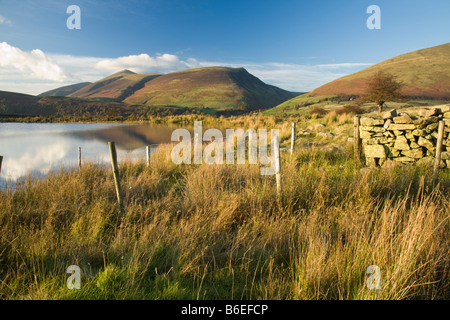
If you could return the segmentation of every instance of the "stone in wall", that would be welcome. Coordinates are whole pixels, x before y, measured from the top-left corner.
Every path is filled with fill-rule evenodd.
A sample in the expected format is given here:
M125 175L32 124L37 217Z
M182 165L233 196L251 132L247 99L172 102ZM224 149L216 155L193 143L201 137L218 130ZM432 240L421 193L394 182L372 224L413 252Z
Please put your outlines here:
M397 117L398 113L397 115L397 110L395 109L392 110L387 112L383 114L383 118L384 120L393 119L395 117Z
M411 149L408 143L408 142L407 138L403 135L398 135L395 141L394 148L398 149L399 150L409 150Z
M366 157L371 158L382 158L382 159L386 158L386 151L384 146L382 145L366 145L364 148L365 153Z
M412 124L413 122L413 120L409 114L403 114L399 116L393 118L394 123L399 124Z
M394 122L394 123L390 125L387 129L389 130L396 131L412 130L416 129L416 125L414 124L399 124Z
M428 138L427 140L427 136L423 137L419 137L419 138L417 142L418 145L423 147L430 151L434 150L434 143Z
M402 155L415 159L420 159L424 157L424 152L422 148L420 148L418 149L406 150L401 152Z
M384 121L385 122L383 119L379 119L366 117L365 118L361 118L360 126L377 126L384 125Z

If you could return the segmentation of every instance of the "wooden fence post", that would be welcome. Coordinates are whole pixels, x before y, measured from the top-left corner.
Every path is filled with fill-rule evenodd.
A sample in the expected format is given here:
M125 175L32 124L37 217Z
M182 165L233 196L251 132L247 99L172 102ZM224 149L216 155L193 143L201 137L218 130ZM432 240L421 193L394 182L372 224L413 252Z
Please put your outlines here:
M147 163L147 167L151 166L150 165L151 153L150 155L151 150L150 146L146 146L146 153Z
M282 191L282 183L281 168L280 149L279 136L275 136L271 139L274 139L274 145L273 143L274 148L273 153L274 151L275 165L276 173L277 193L279 197L281 197Z
M109 145L111 157L111 161L113 172L117 197L118 202L121 212L123 208L122 200L122 197L120 185L120 179L118 165L117 158L117 154L115 144L114 142L109 142Z
M0 177L1 175L1 170L2 166L3 156L0 156Z
M360 128L360 116L355 116L354 119L354 156L355 162L359 165L361 162L361 147Z
M78 166L80 171L82 167L82 162L81 158L82 160L81 151L81 147L79 147L78 150Z
M438 137L437 141L436 152L434 170L433 179L433 183L435 186L438 182L439 178L439 172L441 160L441 155L443 143L443 138L444 134L445 124L443 120L440 120L439 123Z
M290 149L291 155L293 155L295 143L295 130L296 124L294 123L292 123L292 127L291 144L291 151Z

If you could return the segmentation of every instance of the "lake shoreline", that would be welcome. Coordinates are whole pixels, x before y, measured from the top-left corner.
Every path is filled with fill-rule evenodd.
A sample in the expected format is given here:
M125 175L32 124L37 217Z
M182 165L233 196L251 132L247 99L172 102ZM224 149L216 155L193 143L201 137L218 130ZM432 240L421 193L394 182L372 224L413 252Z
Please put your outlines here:
M0 124L3 123L126 123L124 124L133 123L141 124L150 123L154 123L154 120L108 120L98 119L88 120L82 119L78 120L74 119L64 120L65 119L56 120L52 117L27 117L20 118L8 118L4 119L0 118ZM162 120L158 119L157 121L159 122Z
M0 127L0 149L3 159L1 179L7 181L15 181L31 173L35 175L39 173L45 174L53 168L58 166L69 167L77 166L80 152L83 164L88 161L101 162L109 162L108 142L112 141L116 143L119 158L124 159L144 158L146 154L146 147L171 142L172 131L180 126L171 124L125 123L98 123L3 123Z

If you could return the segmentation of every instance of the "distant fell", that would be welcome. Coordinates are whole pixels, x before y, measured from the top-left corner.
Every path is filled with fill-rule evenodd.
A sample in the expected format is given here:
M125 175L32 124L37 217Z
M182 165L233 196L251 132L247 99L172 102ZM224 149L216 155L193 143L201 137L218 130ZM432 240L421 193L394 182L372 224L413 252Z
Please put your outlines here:
M57 96L65 97L91 84L91 82L83 82L81 83L65 86L45 92L38 95L38 97Z
M159 76L158 74L137 74L128 70L124 70L90 84L78 90L67 95L67 97L86 98L103 98L116 99L121 101L134 94L134 92L142 88L145 84L147 82Z
M124 70L92 83L82 86L77 90L70 92L76 85L56 89L45 93L50 96L58 94L65 97L95 99L102 101L113 101L136 105L143 105L163 107L170 106L204 109L211 109L211 113L220 110L250 110L271 108L298 95L298 93L290 92L274 86L266 84L243 68L211 67L206 67L179 71L163 75L155 74L137 74L128 70Z
M18 93L5 91L0 91L0 115L19 114L28 114L34 111L34 108L39 100L36 96Z
M450 99L450 43L445 44L408 53L394 57L355 73L343 77L326 84L316 89L309 93L310 96L343 95L360 95L365 93L367 83L367 79L374 75L379 70L398 76L396 78L404 83L402 94L409 97L416 97L438 99Z
M158 77L146 83L144 87L125 99L126 103L153 105L174 105L182 107L188 107L209 108L218 110L237 109L245 110L266 109L277 105L295 96L297 94L266 84L243 68L211 67L205 67L175 72Z

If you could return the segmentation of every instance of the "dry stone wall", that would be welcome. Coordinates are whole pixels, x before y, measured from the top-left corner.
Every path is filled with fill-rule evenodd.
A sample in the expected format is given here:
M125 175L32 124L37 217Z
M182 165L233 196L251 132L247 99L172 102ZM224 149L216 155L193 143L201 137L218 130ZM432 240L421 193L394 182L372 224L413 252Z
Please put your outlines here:
M406 164L419 163L427 163L434 164L435 160L438 135L439 120L443 120L445 124L444 129L444 136L441 157L441 167L450 167L450 105L447 105L438 107L421 109L419 112L399 112L395 110L390 111L379 117L361 117L359 131L367 166L381 166L390 161Z

